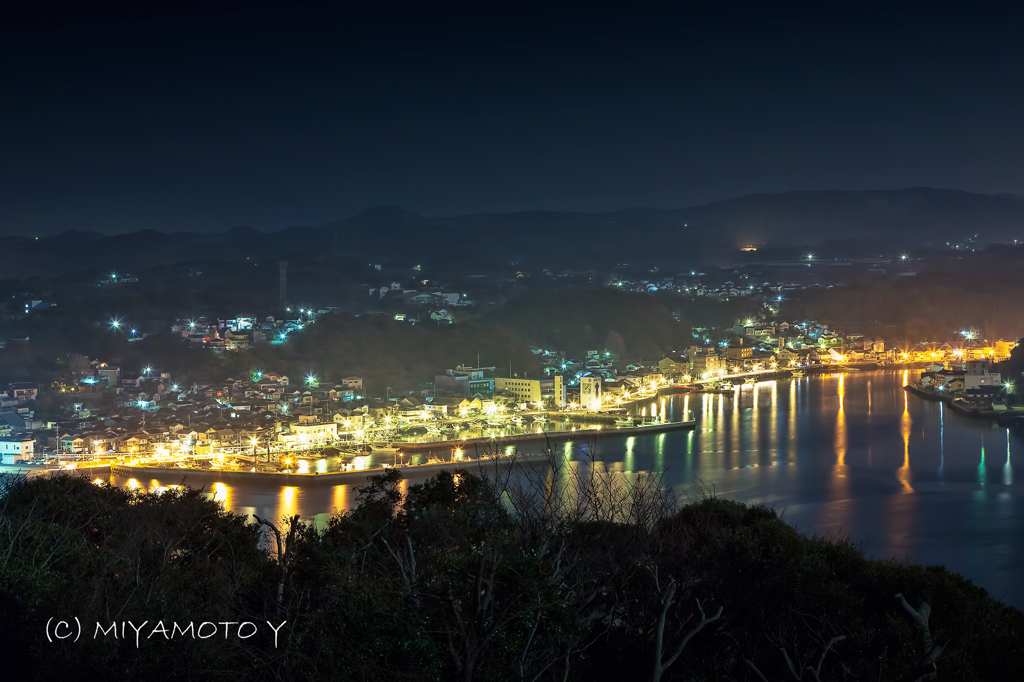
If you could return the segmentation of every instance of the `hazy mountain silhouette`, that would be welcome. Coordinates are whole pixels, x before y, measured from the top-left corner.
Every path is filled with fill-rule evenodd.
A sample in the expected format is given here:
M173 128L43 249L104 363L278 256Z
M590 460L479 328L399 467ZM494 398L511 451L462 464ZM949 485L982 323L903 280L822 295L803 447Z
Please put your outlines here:
M0 239L0 267L8 278L61 270L137 270L157 264L242 259L275 259L296 253L315 257L336 256L371 262L408 263L451 259L462 263L593 258L644 262L692 260L708 249L719 253L747 244L776 247L866 243L892 246L892 250L939 246L977 234L979 243L1024 241L1024 198L1016 195L987 195L928 187L886 191L803 191L752 195L681 209L632 208L600 213L536 211L503 214L485 213L433 218L395 207L375 207L346 219L318 227L295 226L272 233L241 226L216 234L166 233L148 230L114 236L72 231L45 238L12 237Z

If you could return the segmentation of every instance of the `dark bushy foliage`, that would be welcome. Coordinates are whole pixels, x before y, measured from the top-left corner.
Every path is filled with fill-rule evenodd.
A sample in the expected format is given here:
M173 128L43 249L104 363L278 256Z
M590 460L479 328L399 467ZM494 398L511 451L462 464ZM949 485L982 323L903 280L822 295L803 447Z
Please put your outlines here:
M868 559L847 541L806 537L787 525L771 509L707 497L647 523L623 513L615 522L586 511L574 516L549 504L533 509L491 479L455 470L404 491L397 471L374 477L358 492L359 507L333 517L325 528L275 523L288 555L279 556L261 527L227 511L190 488L143 495L69 476L8 482L0 507L0 652L17 679L320 680L655 680L656 645L662 640L663 680L793 680L786 657L806 679L838 680L905 680L929 650L924 634L894 596L900 592L915 609L926 601L932 608L928 634L941 647L937 680L1024 680L1024 613L989 598L984 590L943 569ZM76 617L84 621L288 621L276 650L268 637L142 642L106 639L50 644L43 631L48 617ZM838 636L833 645L817 669L825 645ZM692 631L674 662L670 656Z

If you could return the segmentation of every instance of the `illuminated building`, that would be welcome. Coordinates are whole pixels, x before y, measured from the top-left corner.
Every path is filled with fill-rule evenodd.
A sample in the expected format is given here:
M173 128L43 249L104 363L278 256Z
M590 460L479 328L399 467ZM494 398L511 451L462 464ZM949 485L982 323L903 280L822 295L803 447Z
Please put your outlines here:
M601 377L580 377L580 399L581 407L586 410L599 410L601 406Z

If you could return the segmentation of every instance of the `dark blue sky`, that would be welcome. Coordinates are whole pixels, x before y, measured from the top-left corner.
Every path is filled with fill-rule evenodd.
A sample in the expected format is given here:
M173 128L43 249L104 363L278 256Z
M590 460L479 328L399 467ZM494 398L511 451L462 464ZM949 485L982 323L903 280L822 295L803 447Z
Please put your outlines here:
M543 5L482 3L475 9L436 5L429 11L383 2L350 4L344 13L316 3L258 4L255 9L197 9L178 3L92 7L57 2L1 17L2 101L0 105L0 234L42 235L73 229L115 233L140 229L219 231L238 224L266 230L335 220L376 205L395 205L430 214L540 209L599 210L633 206L679 207L752 193L807 189L885 189L924 185L990 193L1024 193L1024 3L696 3Z

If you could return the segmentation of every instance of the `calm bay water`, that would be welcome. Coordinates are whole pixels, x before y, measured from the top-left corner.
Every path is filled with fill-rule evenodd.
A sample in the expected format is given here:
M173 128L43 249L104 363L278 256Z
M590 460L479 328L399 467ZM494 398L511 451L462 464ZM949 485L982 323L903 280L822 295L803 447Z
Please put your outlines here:
M788 522L809 533L846 535L875 557L892 556L924 564L942 564L982 585L995 597L1024 608L1024 438L1021 431L965 418L939 403L922 401L901 388L917 376L917 372L879 371L790 379L743 386L731 395L682 395L658 401L659 408L678 418L687 408L696 414L696 430L599 441L598 454L610 469L625 471L663 471L665 482L680 492L693 492L696 480L713 487L719 495L740 501L766 503L783 513ZM215 484L210 491L232 511L275 518L294 512L323 524L334 509L346 509L355 502L352 486L295 487ZM578 457L584 444L567 444L568 455Z

